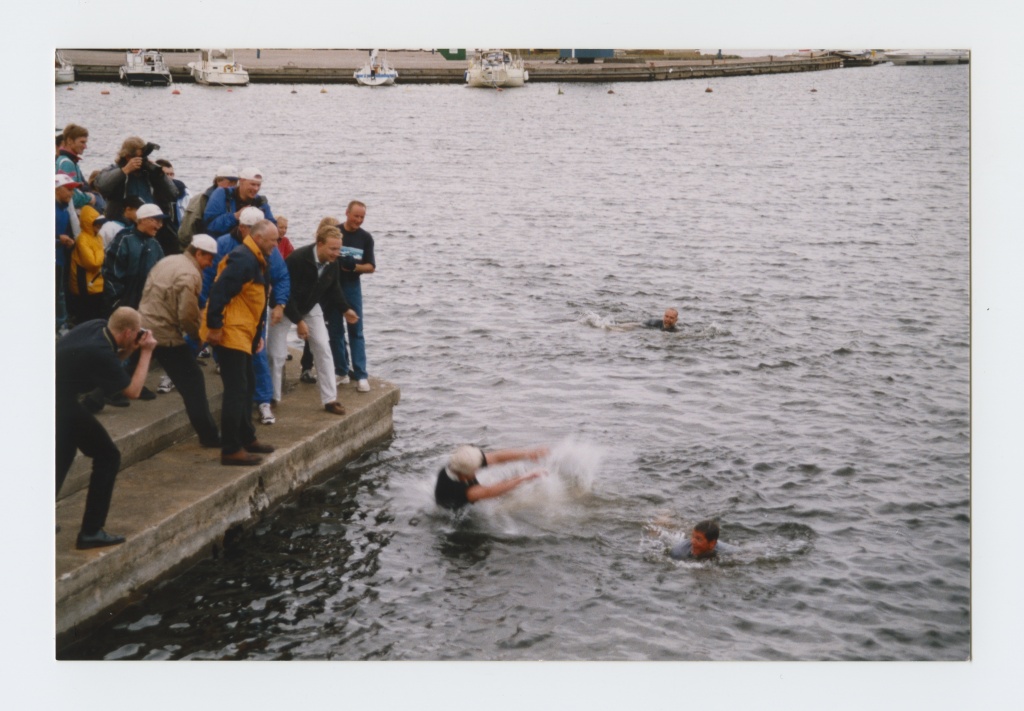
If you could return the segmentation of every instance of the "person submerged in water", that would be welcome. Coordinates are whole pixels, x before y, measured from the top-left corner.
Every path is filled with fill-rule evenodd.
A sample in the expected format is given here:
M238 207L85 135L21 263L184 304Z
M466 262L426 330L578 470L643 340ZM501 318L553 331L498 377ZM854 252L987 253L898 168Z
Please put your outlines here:
M543 474L544 470L538 470L519 476L488 485L481 485L476 478L478 469L491 465L523 460L535 461L547 455L549 450L545 447L529 449L513 449L485 452L480 448L469 445L462 445L452 453L446 466L442 468L438 474L435 489L435 500L438 505L453 510L458 510L466 505L483 499L492 498L508 493L522 484Z
M674 308L668 308L661 319L649 319L643 323L644 327L649 328L657 328L663 331L668 331L673 332L677 331L676 324L678 320L678 311Z
M718 553L719 524L713 520L705 520L696 524L691 532L691 537L687 540L682 540L670 549L669 555L676 560L686 559L708 559L716 557Z

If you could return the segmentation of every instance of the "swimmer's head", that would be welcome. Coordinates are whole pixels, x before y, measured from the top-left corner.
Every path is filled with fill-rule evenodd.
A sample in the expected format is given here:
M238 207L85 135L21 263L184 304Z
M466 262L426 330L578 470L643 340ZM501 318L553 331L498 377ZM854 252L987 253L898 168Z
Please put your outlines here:
M691 554L695 557L699 557L707 554L714 550L719 536L719 526L716 520L704 520L695 525L691 534Z
M477 447L469 445L461 445L451 454L447 468L449 476L455 479L470 479L474 476L484 459L482 451Z
M663 316L663 325L665 329L670 329L674 327L678 320L678 311L673 308L667 308Z

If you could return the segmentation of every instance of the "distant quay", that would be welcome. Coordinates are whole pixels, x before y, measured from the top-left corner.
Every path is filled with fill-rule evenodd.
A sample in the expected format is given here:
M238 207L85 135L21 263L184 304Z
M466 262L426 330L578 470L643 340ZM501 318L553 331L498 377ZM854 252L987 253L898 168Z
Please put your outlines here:
M558 62L552 53L523 53L530 83L562 83L585 82L597 83L657 81L681 79L704 79L836 69L843 67L843 58L831 53L814 53L810 56L796 55L714 59L694 54L662 52L648 50L593 63ZM245 67L252 83L301 84L355 84L354 74L367 59L367 51L347 49L235 49L235 59ZM400 73L396 84L463 84L468 60L446 60L441 54L424 51L397 50L388 52L389 63ZM115 82L119 80L118 69L124 62L124 52L119 50L97 50L65 49L63 54L75 64L76 81L93 82ZM198 50L162 50L175 83L193 83L187 64L200 58Z

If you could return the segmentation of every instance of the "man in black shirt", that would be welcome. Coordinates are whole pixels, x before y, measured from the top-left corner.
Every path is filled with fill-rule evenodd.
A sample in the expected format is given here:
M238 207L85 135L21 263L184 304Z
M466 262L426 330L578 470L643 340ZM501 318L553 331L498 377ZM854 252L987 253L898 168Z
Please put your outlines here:
M122 307L114 311L107 322L100 319L87 321L73 329L56 343L56 492L60 490L78 450L94 460L83 518L75 546L81 550L123 543L124 537L109 534L103 530L111 500L115 478L120 467L120 452L103 425L79 403L78 396L98 388L108 395L122 394L131 399L138 399L147 376L152 353L157 344L152 334L141 328L141 315L134 308ZM130 377L121 363L138 349L141 353L134 374Z
M440 470L435 486L435 500L438 505L453 510L458 510L466 505L483 499L496 497L513 490L523 483L542 475L543 469L488 485L481 485L475 477L478 469L491 465L528 459L535 461L547 455L549 450L545 447L520 450L500 450L486 453L479 448L469 445L462 445L453 452L447 465Z
M678 311L673 308L667 308L662 319L652 319L645 321L643 325L648 328L656 328L665 331L669 331L673 332L677 330L676 325L678 318Z

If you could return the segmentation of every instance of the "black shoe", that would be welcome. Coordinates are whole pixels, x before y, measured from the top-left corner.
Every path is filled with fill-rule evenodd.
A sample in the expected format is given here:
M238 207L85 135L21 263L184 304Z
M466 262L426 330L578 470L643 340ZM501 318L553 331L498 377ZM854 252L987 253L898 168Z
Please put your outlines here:
M155 400L157 396L154 392L143 386L139 396L139 399L144 401Z
M221 448L222 443L219 437L218 438L207 441L200 439L200 446L204 448Z
M80 532L77 537L76 544L76 548L80 550L116 545L125 542L125 537L110 534L101 529L92 534L84 534Z
M109 395L105 397L105 403L112 406L119 407L128 407L130 404L130 400L122 393L117 393L116 395L110 396Z

